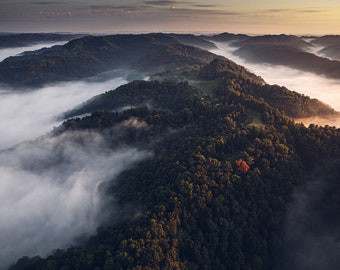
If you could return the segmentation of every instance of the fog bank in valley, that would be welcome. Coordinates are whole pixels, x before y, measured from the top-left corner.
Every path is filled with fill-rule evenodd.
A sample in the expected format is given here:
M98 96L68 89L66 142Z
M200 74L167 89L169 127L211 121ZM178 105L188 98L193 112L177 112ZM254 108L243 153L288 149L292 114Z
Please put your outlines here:
M115 213L113 198L108 198L100 188L102 183L112 180L122 171L150 154L130 147L123 147L109 148L105 139L99 134L88 132L67 132L55 137L47 135L54 127L61 124L60 115L87 100L93 96L115 88L128 81L121 78L114 78L109 80L92 82L85 81L63 82L36 89L22 90L0 88L0 200L0 269L4 269L22 256L45 255L57 248L63 248L75 243L80 237L93 233L109 214ZM1 57L9 56L23 51L19 48L7 50L0 50ZM32 49L39 49L43 45L38 45ZM106 207L106 203L110 203L110 207ZM105 210L110 209L110 213Z
M76 106L94 96L109 90L114 89L123 84L128 83L125 79L112 77L106 80L92 82L86 81L61 82L53 85L47 85L41 88L35 89L19 90L0 87L0 129L2 133L0 139L0 150L7 148L22 141L33 139L50 131L53 127L60 124L59 116L66 111L72 109ZM15 55L24 51L36 50L53 45L67 43L65 42L37 44L28 47L24 47L9 49L0 49L0 57L7 57Z
M23 47L8 48L4 49L0 49L0 61L2 61L6 58L10 56L14 56L19 55L24 52L27 51L33 51L38 50L42 48L47 48L56 45L63 45L67 43L68 42L65 41L61 42L57 42L39 43L30 45Z
M125 169L144 158L148 157L149 153L127 147L119 147L110 150L106 141L101 135L91 132L67 132L55 137L44 136L35 141L22 143L11 149L0 153L0 245L0 270L22 256L45 255L57 248L64 248L68 245L73 244L79 237L93 233L109 214L114 214L115 210L113 199L108 197L100 187L102 183L113 179ZM106 207L106 203L110 203L110 207Z
M82 81L62 83L50 86L46 86L42 88L31 91L23 92L17 92L6 89L0 89L0 128L2 132L0 140L0 149L4 149L22 141L33 139L50 131L53 127L60 124L59 116L66 111L71 109L95 95L97 95L111 89L114 89L120 85L126 83L125 79L117 78L103 82L93 82L91 83Z
M312 98L315 98L329 105L336 110L340 112L340 80L326 78L318 75L287 67L262 63L252 63L232 54L237 48L230 45L230 43L224 42L216 42L217 49L211 50L213 53L224 56L237 63L245 67L250 71L260 76L268 83L287 87L289 89L308 96ZM334 118L330 119L322 119L322 123L317 121L321 119L313 119L313 120L319 122L316 124L326 124L340 126L340 117Z

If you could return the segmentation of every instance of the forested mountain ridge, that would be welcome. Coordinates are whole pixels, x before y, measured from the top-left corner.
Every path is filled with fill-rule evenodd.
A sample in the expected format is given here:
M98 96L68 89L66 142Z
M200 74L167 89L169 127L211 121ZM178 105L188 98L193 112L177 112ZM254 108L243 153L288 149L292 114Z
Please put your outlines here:
M120 175L118 182L107 187L106 192L117 198L122 208L129 204L129 218L117 224L112 219L112 224L101 227L83 246L56 251L46 258L22 258L10 269L250 269L276 269L285 257L284 234L285 214L295 188L313 179L312 168L325 166L325 170L339 163L340 130L335 128L312 126L307 128L300 124L295 124L285 116L283 112L246 92L242 93L235 89L231 81L221 80L227 84L222 88L211 88L209 94L202 97L202 90L184 82L135 81L103 96L95 99L98 110L90 115L65 121L52 135L83 130L99 132L107 137L112 147L123 144L154 151L154 156ZM135 104L135 108L114 112L98 109L103 100L111 100L102 105L105 110L112 103L111 109L124 104ZM237 160L241 160L249 166L249 170L239 170ZM332 201L326 209L332 213L336 210ZM154 106L145 106L145 101L152 97ZM335 181L340 176L336 172L331 181ZM339 191L333 191L332 196L336 197ZM239 86L245 87L246 78Z
M213 55L207 51L185 44L192 44L196 46L207 47L211 48L213 44L207 41L194 36L186 35L144 34L146 35L123 35L101 36L87 36L75 39L62 46L53 47L53 50L42 50L34 54L25 54L20 56L10 57L0 63L0 83L11 86L22 87L34 87L49 83L60 81L77 80L97 75L104 72L115 70L130 70L138 72L142 74L146 72L160 72L172 68L198 64L213 58Z
M157 78L164 76L167 79L174 80L190 78L192 82L196 87L196 92L202 98L209 97L215 99L216 104L220 104L221 100L221 95L230 96L234 103L238 103L239 96L246 97L251 100L255 100L262 99L262 101L282 111L288 116L293 118L297 118L322 115L332 115L337 113L331 107L319 101L297 93L276 85L268 85L259 77L231 61L221 57L217 57L210 62L196 67L189 70L180 70L175 73L173 72L153 76ZM65 114L65 118L93 112L93 111L104 110L114 111L129 106L149 105L153 107L165 106L167 102L182 104L178 97L170 92L166 98L159 97L157 87L158 83L139 82L126 85L92 98L77 108Z

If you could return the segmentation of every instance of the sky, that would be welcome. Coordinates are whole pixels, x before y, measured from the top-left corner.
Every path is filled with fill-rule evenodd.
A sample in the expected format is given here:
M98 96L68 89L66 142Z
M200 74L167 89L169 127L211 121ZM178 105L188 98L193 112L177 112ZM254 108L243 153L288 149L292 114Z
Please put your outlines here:
M107 33L142 32L180 32L203 33L216 33L225 32L255 34L278 34L282 33L308 35L339 34L340 24L340 0L287 0L283 1L267 0L203 0L193 1L189 0L181 1L151 0L99 0L95 1L79 0L1 0L0 7L0 32L74 32Z

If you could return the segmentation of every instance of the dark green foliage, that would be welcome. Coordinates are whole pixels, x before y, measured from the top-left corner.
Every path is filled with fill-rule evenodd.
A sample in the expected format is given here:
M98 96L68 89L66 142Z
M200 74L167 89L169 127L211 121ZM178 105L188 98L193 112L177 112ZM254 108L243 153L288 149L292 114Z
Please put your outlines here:
M176 80L171 80L160 83L156 81L147 82L139 81L133 82L92 98L78 108L66 113L65 118L101 110L118 111L124 107L147 106L154 108L174 109L178 110L188 106L192 106L191 102L197 102L192 98L211 99L215 98L215 105L221 105L220 101L235 104L242 102L246 107L262 113L270 106L284 112L288 116L296 118L325 115L333 115L337 113L329 106L319 101L289 90L287 88L274 85L265 84L261 77L249 72L244 68L227 59L218 57L207 63L202 63L195 68L191 68L190 75L185 76L182 69L178 74L183 74L183 79L189 76L195 80L195 88L185 82L176 83ZM168 73L158 75L160 78L167 77ZM267 112L263 117L268 116Z
M70 117L86 113L103 110L117 111L127 107L145 106L147 105L151 107L157 109L161 108L166 109L171 109L177 111L185 108L197 98L197 90L191 86L186 82L176 83L170 81L161 83L157 81L153 81L149 82L145 81L134 81L134 82L121 86L116 89L94 97L85 103L78 109L73 110L65 115L65 117Z
M266 85L257 88L251 93L257 98L262 98L272 106L277 108L282 111L283 111L289 116L294 118L303 117L308 117L318 115L331 115L337 113L331 107L327 105L316 99L312 99L309 97L287 89L287 88L274 85Z
M124 219L119 222L113 218L111 223L102 226L84 245L54 252L46 258L21 258L11 269L162 269L275 269L282 258L284 220L294 189L309 180L315 166L326 159L332 168L337 166L340 152L340 130L334 127L304 126L293 122L286 116L295 117L335 113L328 106L282 87L266 85L262 79L230 61L195 48L173 43L176 36L154 34L150 35L127 36L89 37L72 41L63 48L71 57L61 58L68 62L74 60L72 54L103 63L107 50L114 54L121 54L122 46L128 39L133 41L126 49L131 49L135 44L139 44L135 57L142 51L146 53L134 65L155 61L159 78L187 78L189 82L172 80L158 81L135 81L93 98L75 110L67 113L67 117L90 113L86 117L70 119L54 130L54 134L75 130L95 130L107 138L110 147L129 145L152 151L154 155L137 166L122 173L115 182L105 186L105 191L116 200L122 210L129 208ZM335 190L322 212L329 213L339 202L338 183L332 183ZM248 172L239 172L235 160L243 159L251 167ZM103 53L90 54L101 43ZM165 69L176 66L170 73Z
M206 90L210 95L204 95L204 91L193 87L186 83L136 81L95 98L83 106L98 111L86 117L66 121L58 131L85 129L96 129L109 138L113 144L132 144L153 149L154 157L125 172L120 176L117 184L107 187L107 192L118 199L119 205L132 205L134 209L130 217L118 224L102 227L83 246L55 252L46 258L22 258L10 269L207 269L275 269L282 251L284 217L294 189L308 178L312 166L327 158L331 164L339 159L340 147L339 128L296 125L268 102L275 99L269 94L260 99L255 96L262 89L259 84L252 84L250 79L236 80L219 78L219 85ZM153 107L137 107L118 113L99 109L113 109L124 104L142 104L152 98ZM251 167L247 173L238 172L234 161L241 158ZM144 123L140 128L127 125L132 118ZM328 205L336 205L337 197L333 197ZM284 89L277 89L278 94L290 94ZM260 123L254 124L254 118L258 118Z
M223 78L225 80L233 80L237 81L242 80L246 80L251 82L255 84L264 84L263 79L248 71L243 67L238 65L232 61L221 57L215 59L209 63L203 66L199 74L199 78L206 80L211 80L219 78Z

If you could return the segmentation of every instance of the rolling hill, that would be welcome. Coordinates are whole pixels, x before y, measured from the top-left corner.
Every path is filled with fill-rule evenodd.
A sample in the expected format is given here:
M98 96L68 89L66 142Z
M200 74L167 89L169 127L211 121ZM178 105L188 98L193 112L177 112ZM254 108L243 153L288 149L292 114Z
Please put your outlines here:
M208 45L214 46L209 42L194 36L184 36L157 34L149 34L147 35L124 35L102 36L88 36L72 40L63 46L56 46L51 49L37 51L35 54L25 54L20 56L10 57L0 63L0 83L11 86L20 87L36 87L48 83L52 83L58 81L65 81L82 79L102 73L114 70L131 70L141 74L146 74L146 72L159 72L176 67L199 64L213 58L213 55L207 51L184 44L191 44L200 45L204 47Z
M65 133L84 131L98 132L107 138L110 147L114 148L120 145L130 145L153 152L153 157L122 173L116 182L100 187L117 201L126 218L117 223L115 216L109 223L97 229L97 233L81 245L55 251L48 257L21 258L10 269L222 269L276 269L285 258L285 216L292 199L295 188L314 179L313 167L326 171L331 183L340 176L336 170L340 150L339 129L313 126L309 128L295 124L285 116L283 112L248 93L241 93L235 87L211 88L208 95L202 96L202 90L184 82L136 81L90 100L84 107L94 112L82 118L73 118L66 121L49 136L55 136ZM109 111L126 104L135 105L123 111ZM326 213L335 213L336 209L331 199ZM247 165L248 170L240 170L237 165L240 161ZM337 189L328 191L335 199L338 194Z

